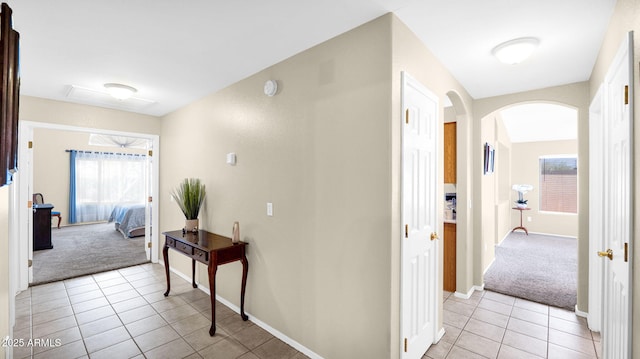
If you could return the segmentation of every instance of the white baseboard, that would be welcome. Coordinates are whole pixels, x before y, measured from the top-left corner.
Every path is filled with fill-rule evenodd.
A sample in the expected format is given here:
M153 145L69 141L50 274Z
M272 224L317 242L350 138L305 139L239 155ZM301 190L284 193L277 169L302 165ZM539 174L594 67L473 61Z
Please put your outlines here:
M321 356L302 345L259 319L248 312L245 312L250 318L252 322L276 337L310 358L315 359L323 359ZM237 313L240 314L240 308L224 298L216 294L216 300L217 300ZM170 267L170 271L174 273L181 278L190 283L192 282L191 277L175 270ZM209 289L198 284L198 289L209 295L211 294ZM158 263L164 266L163 261Z
M580 311L577 306L577 303L575 306L575 313L577 316L587 318L588 314L587 312Z
M446 333L445 329L443 328L441 328L439 332L437 334L434 341L434 344L437 344L443 337Z
M484 291L484 283L480 286L474 286L466 293L461 293L456 291L454 294L455 297L463 299L469 299L475 291Z
M546 236L559 237L564 238L577 239L577 236L575 236L556 234L549 233L535 232L529 231L530 234L544 235Z

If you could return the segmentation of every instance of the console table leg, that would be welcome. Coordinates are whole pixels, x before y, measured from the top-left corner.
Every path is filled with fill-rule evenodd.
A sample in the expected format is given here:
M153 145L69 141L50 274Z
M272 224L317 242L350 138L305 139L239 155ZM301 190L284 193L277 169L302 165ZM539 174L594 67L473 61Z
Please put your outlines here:
M195 275L196 263L195 259L192 259L192 286L193 288L197 288L198 287L195 281Z
M245 255L244 254L241 260L241 261L243 268L242 280L241 295L241 305L240 310L241 308L241 317L243 321L247 321L248 317L245 313L244 309L245 297L246 284L248 271L248 263L247 259Z
M169 295L170 289L170 274L169 267L168 250L169 248L165 245L163 249L163 257L164 261L166 278L167 284L167 289L165 293L164 294L165 297Z
M217 258L210 258L210 261L208 267L209 284L210 290L211 312L212 312L211 317L212 324L209 332L210 336L214 336L216 329L216 294L215 278L217 270Z

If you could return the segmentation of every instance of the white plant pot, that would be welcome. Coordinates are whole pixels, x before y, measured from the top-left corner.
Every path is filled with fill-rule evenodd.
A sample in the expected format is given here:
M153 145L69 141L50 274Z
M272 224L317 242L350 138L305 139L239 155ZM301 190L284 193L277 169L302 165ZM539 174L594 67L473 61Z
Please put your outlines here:
M190 220L185 220L185 231L189 232L194 231L198 231L199 221L198 219L192 219Z

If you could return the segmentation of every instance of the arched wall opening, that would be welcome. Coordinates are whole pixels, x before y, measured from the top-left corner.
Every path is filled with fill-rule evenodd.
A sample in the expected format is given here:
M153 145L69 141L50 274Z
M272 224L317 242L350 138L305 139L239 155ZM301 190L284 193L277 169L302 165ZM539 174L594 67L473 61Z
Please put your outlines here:
M588 212L589 200L588 196L589 150L588 136L589 92L588 82L579 83L532 91L488 98L474 101L473 117L476 128L473 133L473 203L475 208L473 217L475 238L473 252L474 277L473 281L476 288L483 287L484 264L490 264L488 259L482 257L486 252L485 245L489 245L483 239L486 230L482 214L483 210L483 157L482 126L495 117L496 113L515 105L537 102L554 104L575 109L578 115L577 123L578 141L578 188L579 192L578 205L578 264L577 313L582 314L588 312L588 249L589 241Z
M445 94L452 105L444 110L451 113L450 120L456 122L456 180L455 187L457 198L456 214L455 262L455 277L456 281L455 290L456 295L460 297L469 297L473 290L473 260L472 251L474 238L473 229L473 219L471 203L472 185L472 157L471 153L472 133L472 123L467 109L459 94L452 89Z

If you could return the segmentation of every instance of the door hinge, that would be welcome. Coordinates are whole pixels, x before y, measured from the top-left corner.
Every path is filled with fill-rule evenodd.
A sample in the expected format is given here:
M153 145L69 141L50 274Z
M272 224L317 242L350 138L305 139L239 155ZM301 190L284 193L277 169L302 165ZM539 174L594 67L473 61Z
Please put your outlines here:
M33 204L33 202L32 201L28 201L28 208L32 208Z
M408 124L409 124L409 109L406 109L405 114L405 123Z
M33 266L33 262L30 258L28 261L28 266L29 268Z
M151 150L148 151L148 156L152 157L153 153L153 151Z
M408 224L405 224L405 238L408 238Z
M627 85L625 85L624 90L624 104L627 105L629 104L629 86Z
M624 243L624 261L627 262L628 262L628 243Z
M33 148L33 142L31 141L28 142L28 147L29 149Z
M148 202L152 202L152 196L149 196L148 198Z
M408 342L407 338L404 338L404 352L406 353L408 350Z
M152 242L148 242L147 245L148 248L152 248Z

